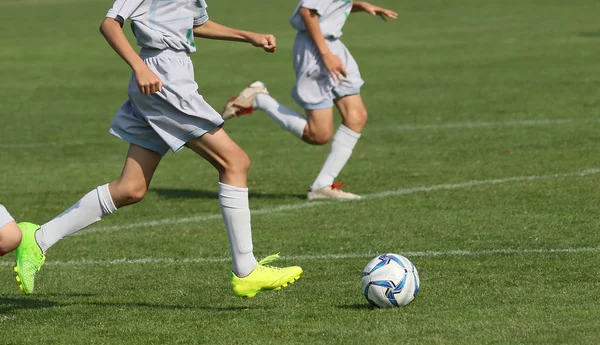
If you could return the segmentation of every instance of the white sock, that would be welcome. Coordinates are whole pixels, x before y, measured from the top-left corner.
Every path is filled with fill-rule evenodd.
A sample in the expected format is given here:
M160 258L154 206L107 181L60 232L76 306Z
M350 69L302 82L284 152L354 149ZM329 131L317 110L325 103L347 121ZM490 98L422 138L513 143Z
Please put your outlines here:
M334 136L329 153L323 166L321 171L311 186L312 189L321 189L331 185L347 162L351 155L355 146L361 135L361 134L353 131L344 125L340 125Z
M36 232L35 236L38 244L44 253L58 241L100 220L105 216L111 214L117 210L114 204L107 184L95 188L87 194L75 204L49 222L41 226L40 230Z
M276 100L268 94L261 94L256 95L254 106L255 109L259 109L265 112L283 128L301 139L307 123L307 121L304 116L282 105Z
M253 253L253 249L251 229L250 212L248 198L248 189L235 187L227 184L219 183L219 200L223 217L228 235L232 257L233 269L233 273L240 278L247 276L256 268L257 262Z

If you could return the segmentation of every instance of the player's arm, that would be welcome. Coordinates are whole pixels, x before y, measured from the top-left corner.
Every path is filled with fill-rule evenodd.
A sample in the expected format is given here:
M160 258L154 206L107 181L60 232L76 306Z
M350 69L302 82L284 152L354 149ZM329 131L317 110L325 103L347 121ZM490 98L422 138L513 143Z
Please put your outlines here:
M346 75L346 71L340 58L332 53L327 44L320 28L319 16L316 10L303 7L299 9L299 13L302 18L308 33L317 48L318 51L326 68L334 79L341 81Z
M373 5L367 2L354 2L352 8L351 12L366 12L374 16L380 16L383 20L387 21L387 18L397 19L398 15L396 12Z
M193 30L194 36L202 38L211 39L232 41L245 42L250 43L255 46L263 48L267 52L274 52L276 49L276 40L274 36L270 34L262 34L236 29L219 24L210 20L209 20L201 25L195 26Z
M131 67L135 75L138 86L141 92L145 94L152 94L160 91L162 87L162 82L143 61L133 48L127 39L122 29L121 24L117 19L106 17L100 27L100 31L114 51Z

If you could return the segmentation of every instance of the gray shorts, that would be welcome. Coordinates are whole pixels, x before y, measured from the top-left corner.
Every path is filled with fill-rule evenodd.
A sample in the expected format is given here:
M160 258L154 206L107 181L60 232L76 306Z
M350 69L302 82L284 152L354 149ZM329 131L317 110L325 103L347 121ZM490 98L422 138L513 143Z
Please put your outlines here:
M14 220L10 214L4 206L0 204L0 228L4 226L10 222Z
M317 49L309 35L305 32L299 32L296 36L293 49L294 67L296 74L296 82L292 88L291 95L300 106L305 109L312 110L330 108L333 106L333 100L341 97L360 93L360 89L364 82L361 77L357 63L345 45L338 39L326 40L327 44L332 52L342 60L348 76L340 83L334 81L323 64Z
M192 61L186 52L169 50L142 49L140 56L153 72L160 78L163 83L162 91L151 95L146 95L140 92L133 73L130 80L128 92L129 98L119 109L110 127L110 133L124 140L164 155L171 149L175 152L179 151L189 140L197 138L209 131L224 124L221 115L210 106L198 92L198 86L195 81Z

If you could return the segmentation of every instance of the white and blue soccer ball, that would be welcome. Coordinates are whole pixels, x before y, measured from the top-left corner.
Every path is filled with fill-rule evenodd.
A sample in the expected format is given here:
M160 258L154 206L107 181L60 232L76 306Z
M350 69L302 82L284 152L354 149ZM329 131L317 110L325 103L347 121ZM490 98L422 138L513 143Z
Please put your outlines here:
M399 307L409 305L418 294L420 283L418 272L412 262L402 255L387 253L378 256L369 262L363 270L361 283L363 294L370 303L375 306L380 308Z

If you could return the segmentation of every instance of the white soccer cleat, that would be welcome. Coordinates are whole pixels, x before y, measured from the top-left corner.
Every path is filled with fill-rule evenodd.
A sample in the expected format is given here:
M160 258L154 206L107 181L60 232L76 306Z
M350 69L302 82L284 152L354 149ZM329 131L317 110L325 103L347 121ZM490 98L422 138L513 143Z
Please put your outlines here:
M232 97L226 104L221 114L224 120L228 120L235 117L250 114L254 111L254 102L257 95L261 93L265 94L269 93L264 82L256 81L249 85L237 95Z
M341 191L340 187L344 185L343 182L337 184L335 183L330 186L320 189L314 190L311 188L308 190L307 195L308 200L321 199L345 199L349 200L354 199L360 199L360 196L352 193Z

